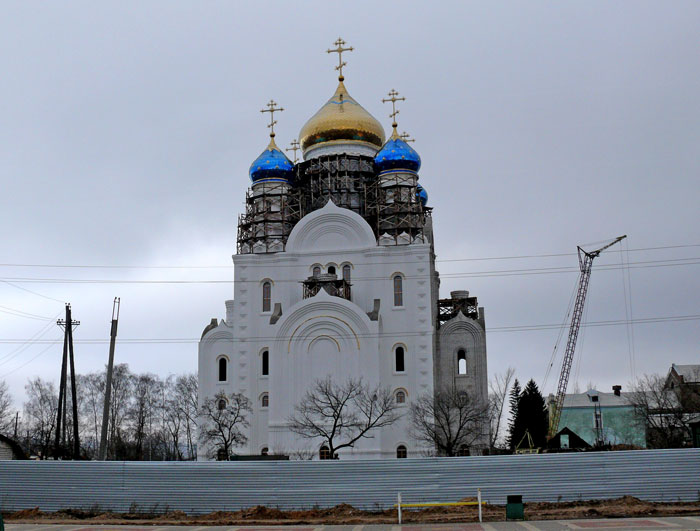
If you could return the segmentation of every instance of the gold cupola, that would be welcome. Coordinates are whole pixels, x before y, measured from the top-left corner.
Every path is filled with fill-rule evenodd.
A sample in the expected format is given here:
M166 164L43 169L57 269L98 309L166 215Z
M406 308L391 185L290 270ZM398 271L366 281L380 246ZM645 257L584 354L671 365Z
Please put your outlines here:
M334 94L318 112L311 117L301 129L299 136L302 152L306 155L309 150L321 144L327 145L338 144L358 144L367 146L378 150L385 143L385 133L381 123L367 111L349 95L341 78Z

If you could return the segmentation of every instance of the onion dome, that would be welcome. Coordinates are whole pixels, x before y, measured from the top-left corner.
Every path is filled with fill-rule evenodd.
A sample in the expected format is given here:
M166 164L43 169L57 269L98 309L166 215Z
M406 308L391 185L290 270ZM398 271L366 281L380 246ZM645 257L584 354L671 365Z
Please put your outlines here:
M272 134L269 145L267 147L250 166L249 174L253 183L264 182L289 182L293 180L293 164L281 150L276 145L274 141L274 134Z
M416 196L417 198L424 207L427 205L428 197L427 191L419 184L417 186L416 192Z
M304 154L311 148L323 143L349 144L353 143L366 145L376 150L383 145L385 137L384 129L377 119L376 119L349 95L341 79L334 94L319 111L310 118L302 128L299 134L299 140Z
M394 123L394 130L392 135L375 157L375 164L379 172L394 170L406 170L416 172L419 170L421 163L420 155L412 148L398 134Z

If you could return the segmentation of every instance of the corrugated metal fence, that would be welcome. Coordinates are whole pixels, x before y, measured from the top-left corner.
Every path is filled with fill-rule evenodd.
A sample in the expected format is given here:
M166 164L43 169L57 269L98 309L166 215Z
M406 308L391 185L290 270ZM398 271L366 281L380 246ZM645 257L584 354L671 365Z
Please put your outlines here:
M268 462L44 462L0 461L0 509L8 511L37 507L47 512L67 508L98 508L120 512L181 510L193 515L219 510L232 510L259 505L289 509L333 506L344 502L365 509L385 508L393 504L399 490L405 503L424 501L455 501L467 496L474 496L480 486L485 500L504 505L507 494L522 494L525 502L611 498L629 495L648 500L667 501L691 501L700 499L700 449L531 455L360 461Z

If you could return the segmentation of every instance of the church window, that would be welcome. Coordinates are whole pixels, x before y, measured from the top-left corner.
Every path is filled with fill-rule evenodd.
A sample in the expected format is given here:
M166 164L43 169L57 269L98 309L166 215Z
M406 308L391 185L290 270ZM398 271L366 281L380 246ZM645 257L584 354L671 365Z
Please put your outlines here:
M399 458L407 458L407 449L405 445L399 445L396 450L396 457Z
M331 459L330 451L328 447L324 445L320 448L319 455L319 459L322 460L327 460Z
M226 407L227 403L225 399L222 398L218 400L217 405L218 410L224 410Z
M271 282L267 281L263 283L262 290L263 291L262 298L262 312L269 312L271 309Z
M327 270L328 270L328 274L336 275L336 270L335 266L329 266Z
M345 282L350 282L351 278L351 266L349 265L344 265L342 269L342 274L343 280L347 281Z
M261 455L263 456L267 456L269 452L268 447L263 447L261 450Z
M218 360L218 382L227 382L227 359L224 357L220 357Z
M404 347L398 345L395 349L395 372L405 372L405 352Z
M321 273L321 268L318 266L314 266L312 272L313 277L318 277Z
M261 406L262 408L266 408L269 407L269 395L266 393L264 393L261 397Z
M393 278L393 283L394 305L395 307L399 307L403 306L403 279L401 275L395 275Z
M458 366L458 375L467 375L467 366L466 353L464 349L460 349L457 356Z
M265 376L269 375L269 351L265 349L262 353L261 358L262 367L261 370L262 375Z
M398 390L395 395L396 403L399 404L404 404L406 401L406 395L405 391L401 390Z

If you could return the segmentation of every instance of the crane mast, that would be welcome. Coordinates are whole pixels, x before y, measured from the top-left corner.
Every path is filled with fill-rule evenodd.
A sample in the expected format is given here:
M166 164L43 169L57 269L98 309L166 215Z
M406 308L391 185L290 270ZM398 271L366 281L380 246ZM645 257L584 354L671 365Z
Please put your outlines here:
M624 239L627 235L623 235L604 246L592 252L588 252L577 246L580 270L579 284L566 347L561 372L558 383L553 414L550 420L550 437L554 436L558 431L561 413L570 375L576 343L579 331L592 270L593 260L605 250Z

